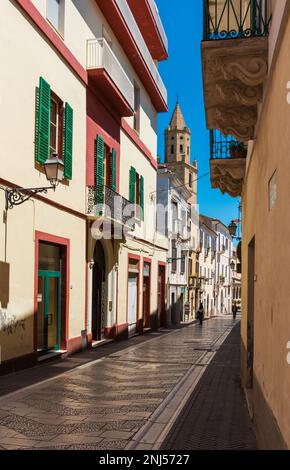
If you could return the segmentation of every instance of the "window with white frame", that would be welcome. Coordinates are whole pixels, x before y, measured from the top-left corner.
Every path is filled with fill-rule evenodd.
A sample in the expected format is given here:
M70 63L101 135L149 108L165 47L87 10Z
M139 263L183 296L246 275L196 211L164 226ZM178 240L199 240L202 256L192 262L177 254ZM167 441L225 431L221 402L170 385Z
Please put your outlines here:
M64 14L65 0L47 0L47 18L54 28L62 35L64 34Z

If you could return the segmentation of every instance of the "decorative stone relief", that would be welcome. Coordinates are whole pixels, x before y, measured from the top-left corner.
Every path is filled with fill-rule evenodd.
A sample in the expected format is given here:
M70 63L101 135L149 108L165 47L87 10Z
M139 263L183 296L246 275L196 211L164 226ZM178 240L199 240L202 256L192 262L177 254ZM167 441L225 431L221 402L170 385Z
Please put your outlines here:
M224 41L203 41L202 46L202 57L204 90L207 124L208 129L219 129L226 134L230 133L239 140L246 141L253 138L257 119L257 105L262 99L264 82L267 76L268 68L268 37L259 37L258 38L236 39Z
M220 189L222 193L226 193L233 197L236 197L241 195L244 178L245 174L246 164L246 159L234 158L236 159L228 159L212 160L210 161L211 173L211 179L212 187Z

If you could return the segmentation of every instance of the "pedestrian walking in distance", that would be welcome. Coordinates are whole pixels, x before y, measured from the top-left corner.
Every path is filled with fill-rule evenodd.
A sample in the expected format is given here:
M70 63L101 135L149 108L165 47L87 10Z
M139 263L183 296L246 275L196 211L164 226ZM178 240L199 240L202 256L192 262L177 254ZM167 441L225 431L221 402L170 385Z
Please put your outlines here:
M203 323L204 315L204 310L203 305L201 302L197 313L197 318L199 321L200 325L204 324Z
M235 301L232 307L232 311L234 321L235 320L237 315L238 308L236 303Z

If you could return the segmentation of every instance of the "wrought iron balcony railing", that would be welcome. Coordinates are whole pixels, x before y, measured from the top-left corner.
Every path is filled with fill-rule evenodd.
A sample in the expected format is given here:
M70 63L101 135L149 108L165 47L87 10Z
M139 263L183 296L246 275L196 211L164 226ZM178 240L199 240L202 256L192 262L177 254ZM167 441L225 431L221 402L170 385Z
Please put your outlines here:
M270 0L203 0L204 8L204 32L203 37L204 41L255 37L268 36L270 24L272 18L270 4Z
M135 220L136 206L116 192L108 187L89 186L87 196L87 215L107 218L117 222L125 226L129 220Z
M210 159L218 159L241 158L246 158L247 154L247 148L245 144L237 141L234 137L230 136L225 136L218 130L210 130Z

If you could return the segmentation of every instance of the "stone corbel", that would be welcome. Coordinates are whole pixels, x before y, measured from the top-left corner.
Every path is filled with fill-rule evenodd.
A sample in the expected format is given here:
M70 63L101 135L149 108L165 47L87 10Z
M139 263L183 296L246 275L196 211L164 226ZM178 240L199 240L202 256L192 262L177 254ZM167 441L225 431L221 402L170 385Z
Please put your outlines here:
M222 59L222 72L225 80L233 80L237 79L246 85L251 86L257 86L263 84L268 72L267 58L257 57L251 57L253 58L245 57L237 59L225 58Z
M218 129L225 135L233 135L237 140L244 141L252 139L254 135L254 127L257 119L256 108L252 107L247 107L239 106L241 107L231 108L216 107L208 110L207 118L208 128Z
M261 85L255 86L249 86L245 85L240 82L234 81L236 82L222 83L218 83L215 87L215 92L213 89L213 96L218 96L222 102L227 102L230 104L238 104L244 106L255 106L262 100L262 96L263 90Z

